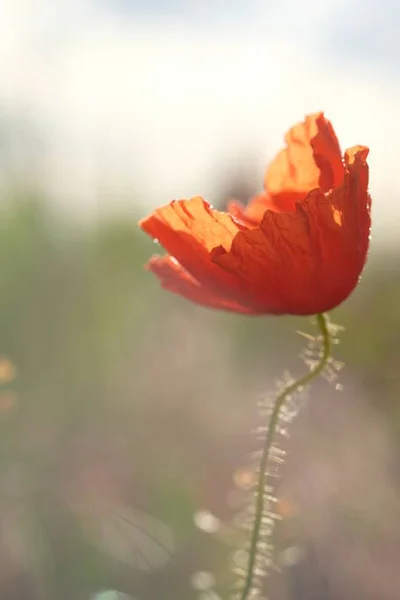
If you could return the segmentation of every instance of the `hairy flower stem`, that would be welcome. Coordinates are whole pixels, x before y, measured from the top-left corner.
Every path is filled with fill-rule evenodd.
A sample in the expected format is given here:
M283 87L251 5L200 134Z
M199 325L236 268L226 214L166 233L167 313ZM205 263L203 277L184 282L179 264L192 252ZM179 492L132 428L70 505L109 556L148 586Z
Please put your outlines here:
M267 475L267 469L271 450L274 440L281 411L287 398L293 393L307 385L313 380L320 375L328 363L331 352L331 339L328 324L328 318L323 314L318 314L316 317L321 337L322 345L322 352L319 360L312 370L283 389L278 395L275 400L271 414L267 433L263 449L259 467L259 479L257 484L255 506L255 514L250 543L249 556L244 587L241 596L241 600L247 600L252 589L253 579L257 555L257 548L260 536L261 525L264 508L264 491Z

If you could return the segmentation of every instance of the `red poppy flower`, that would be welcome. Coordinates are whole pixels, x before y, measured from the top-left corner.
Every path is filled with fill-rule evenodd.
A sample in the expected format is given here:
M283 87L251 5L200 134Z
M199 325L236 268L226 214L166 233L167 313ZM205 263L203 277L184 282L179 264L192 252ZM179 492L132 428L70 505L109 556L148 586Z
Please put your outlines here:
M176 201L158 209L140 223L141 228L164 246L169 256L151 258L148 267L160 280L164 288L205 306L250 314L314 314L330 310L345 300L356 286L365 261L369 243L370 219L370 199L368 192L367 147L357 146L346 151L343 162L336 136L330 123L320 113L306 117L306 121L291 129L286 137L287 147L277 155L265 174L265 192L258 196L244 209L237 205L230 206L231 214L217 211L200 197Z

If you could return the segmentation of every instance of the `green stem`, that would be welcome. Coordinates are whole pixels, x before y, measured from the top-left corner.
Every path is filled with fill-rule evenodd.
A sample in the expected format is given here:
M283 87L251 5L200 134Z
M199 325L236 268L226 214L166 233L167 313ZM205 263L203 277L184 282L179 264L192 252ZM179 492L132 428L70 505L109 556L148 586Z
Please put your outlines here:
M315 367L300 378L283 389L281 393L276 397L270 419L267 433L260 462L260 473L256 491L255 512L254 522L251 536L248 565L246 572L246 578L242 594L241 595L241 600L247 600L252 587L255 566L257 554L257 550L264 507L264 491L267 474L267 468L271 450L274 439L281 410L287 398L295 391L307 385L314 379L319 376L326 366L329 360L331 352L331 343L327 317L323 314L318 314L316 317L322 340L322 354L319 361Z

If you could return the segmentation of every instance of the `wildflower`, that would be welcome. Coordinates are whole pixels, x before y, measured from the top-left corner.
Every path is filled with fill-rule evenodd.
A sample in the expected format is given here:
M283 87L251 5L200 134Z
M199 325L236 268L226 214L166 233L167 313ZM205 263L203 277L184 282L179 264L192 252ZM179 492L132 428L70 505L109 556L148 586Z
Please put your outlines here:
M283 314L306 315L328 311L344 301L355 288L365 263L369 243L370 221L370 198L368 192L367 147L356 146L346 151L343 160L332 126L322 113L307 116L304 122L293 127L286 136L287 147L279 153L265 173L265 191L250 202L247 209L232 203L229 213L217 211L200 197L176 201L156 210L140 222L141 228L160 243L169 254L163 257L154 256L147 266L160 280L164 288L204 306L249 314Z

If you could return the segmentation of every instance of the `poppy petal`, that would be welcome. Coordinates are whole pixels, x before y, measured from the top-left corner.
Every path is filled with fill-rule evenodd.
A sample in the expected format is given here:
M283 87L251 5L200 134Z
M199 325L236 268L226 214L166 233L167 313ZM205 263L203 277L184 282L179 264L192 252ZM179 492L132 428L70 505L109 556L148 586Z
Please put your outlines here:
M160 257L153 256L146 267L157 276L160 281L163 288L174 293L184 297L191 301L206 307L231 311L246 314L251 313L251 310L235 301L219 296L207 287L203 286L188 273L183 268L173 257L169 256Z
M365 147L355 147L346 153L346 173L342 185L328 194L324 194L318 189L312 190L302 204L297 204L295 212L278 213L267 210L259 227L238 233L229 252L220 246L212 252L214 262L224 269L236 275L242 282L242 289L247 291L248 302L256 312L283 314L313 314L329 310L339 304L349 295L356 285L365 262L369 239L370 219L370 201L368 193L368 168L366 162L368 151Z
M267 209L276 211L276 206L265 192L261 192L252 198L246 207L237 201L231 201L228 205L228 211L233 217L239 220L251 229L259 225L265 212Z
M233 297L237 297L238 285L237 279L227 272L223 271L211 261L210 252L214 247L220 245L229 249L234 237L242 227L232 219L229 214L214 210L211 206L200 197L195 197L191 199L175 201L154 211L151 215L139 223L140 227L151 236L159 241L169 254L175 258L190 275L201 284L209 287L225 296L230 296L229 291L233 292Z
M305 121L296 125L288 131L285 137L287 147L279 153L266 171L264 182L265 188L276 210L283 211L294 210L296 202L301 202L311 189L320 188L324 193L342 183L344 172L341 153L338 141L331 124L321 112L306 116Z

